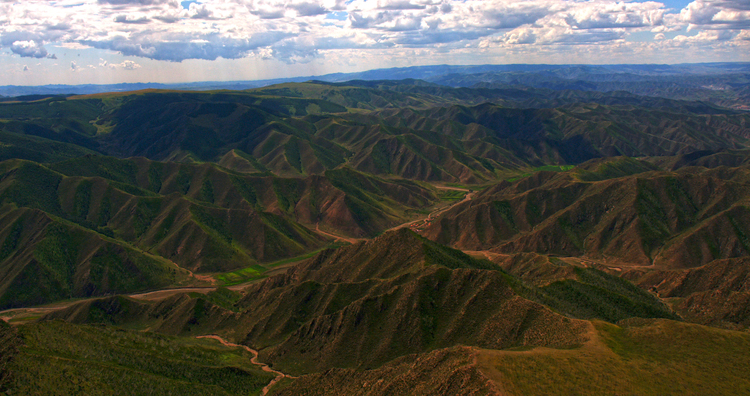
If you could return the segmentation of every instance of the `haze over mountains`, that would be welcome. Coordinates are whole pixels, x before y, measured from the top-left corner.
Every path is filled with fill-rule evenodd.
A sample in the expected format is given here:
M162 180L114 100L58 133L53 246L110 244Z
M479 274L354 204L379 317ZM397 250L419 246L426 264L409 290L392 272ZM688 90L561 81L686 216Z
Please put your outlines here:
M332 82L417 79L450 87L485 88L498 88L518 86L552 90L596 91L600 92L625 91L639 95L680 99L696 99L721 102L727 107L739 101L747 106L748 96L747 87L750 63L703 63L696 64L662 65L527 65L523 64L462 66L444 65L381 69L355 73L336 73L324 75L251 81L217 81L174 84L146 83L128 83L109 85L94 85L0 86L0 96L87 94L120 91L131 91L145 89L212 90L220 89L241 90L292 82L304 82L312 80Z
M34 389L114 394L152 387L187 394L554 394L563 389L598 395L616 388L627 394L740 394L748 390L750 334L750 126L748 64L698 64L694 65L538 66L437 66L333 75L242 90L223 90L221 85L165 87L127 92L98 92L118 87L37 87L0 103L0 319L0 390L22 393ZM113 380L111 369L123 374L123 382ZM147 378L141 383L130 374L136 370Z

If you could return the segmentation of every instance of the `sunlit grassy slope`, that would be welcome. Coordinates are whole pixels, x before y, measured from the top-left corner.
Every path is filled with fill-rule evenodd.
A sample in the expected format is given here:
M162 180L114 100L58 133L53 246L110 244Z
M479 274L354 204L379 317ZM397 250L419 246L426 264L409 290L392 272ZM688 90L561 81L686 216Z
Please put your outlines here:
M737 395L750 393L750 378L747 374L750 370L750 333L730 331L667 320L634 320L620 325L594 321L592 332L593 339L581 348L567 350L537 349L526 351L481 351L478 362L484 373L501 384L512 395L601 395L605 394L632 395Z

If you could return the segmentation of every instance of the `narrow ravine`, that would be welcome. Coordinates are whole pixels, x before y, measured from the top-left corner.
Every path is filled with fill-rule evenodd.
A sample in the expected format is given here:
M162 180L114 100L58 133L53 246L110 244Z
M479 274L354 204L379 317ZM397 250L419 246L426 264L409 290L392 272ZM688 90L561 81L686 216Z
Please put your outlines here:
M241 344L230 343L217 335L207 335L203 336L198 336L195 338L207 338L214 339L226 346L231 347L239 347L243 348L252 354L251 363L260 367L263 371L276 374L276 377L262 389L261 396L266 395L272 386L285 377L294 379L298 377L291 376L271 368L266 364L258 361L258 351Z

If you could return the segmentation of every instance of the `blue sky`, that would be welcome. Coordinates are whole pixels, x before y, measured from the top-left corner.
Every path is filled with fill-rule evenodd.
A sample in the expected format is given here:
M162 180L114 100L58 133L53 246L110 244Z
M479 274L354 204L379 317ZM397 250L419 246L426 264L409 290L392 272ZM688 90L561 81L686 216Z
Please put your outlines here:
M667 8L671 8L676 10L680 10L686 7L690 2L691 1L679 0L668 0L662 2ZM642 1L640 2L644 2L646 1Z
M571 63L671 63L727 61L750 61L750 0L643 1L579 0L218 0L187 1L171 0L70 0L48 1L26 0L0 3L0 85L80 84L85 83L219 81L261 79L358 71L376 68L437 64Z

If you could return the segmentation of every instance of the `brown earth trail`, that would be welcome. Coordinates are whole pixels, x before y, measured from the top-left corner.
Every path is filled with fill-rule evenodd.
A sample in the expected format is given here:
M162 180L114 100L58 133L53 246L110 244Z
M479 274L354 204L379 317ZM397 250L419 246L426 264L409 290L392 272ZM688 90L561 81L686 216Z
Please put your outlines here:
M261 390L261 396L266 395L272 386L285 377L294 379L298 377L291 376L271 368L266 364L258 361L258 351L247 346L228 342L217 335L205 335L203 336L198 336L195 338L208 338L216 340L225 346L232 347L239 347L243 348L252 354L251 363L252 363L260 367L263 371L276 374L277 376Z

